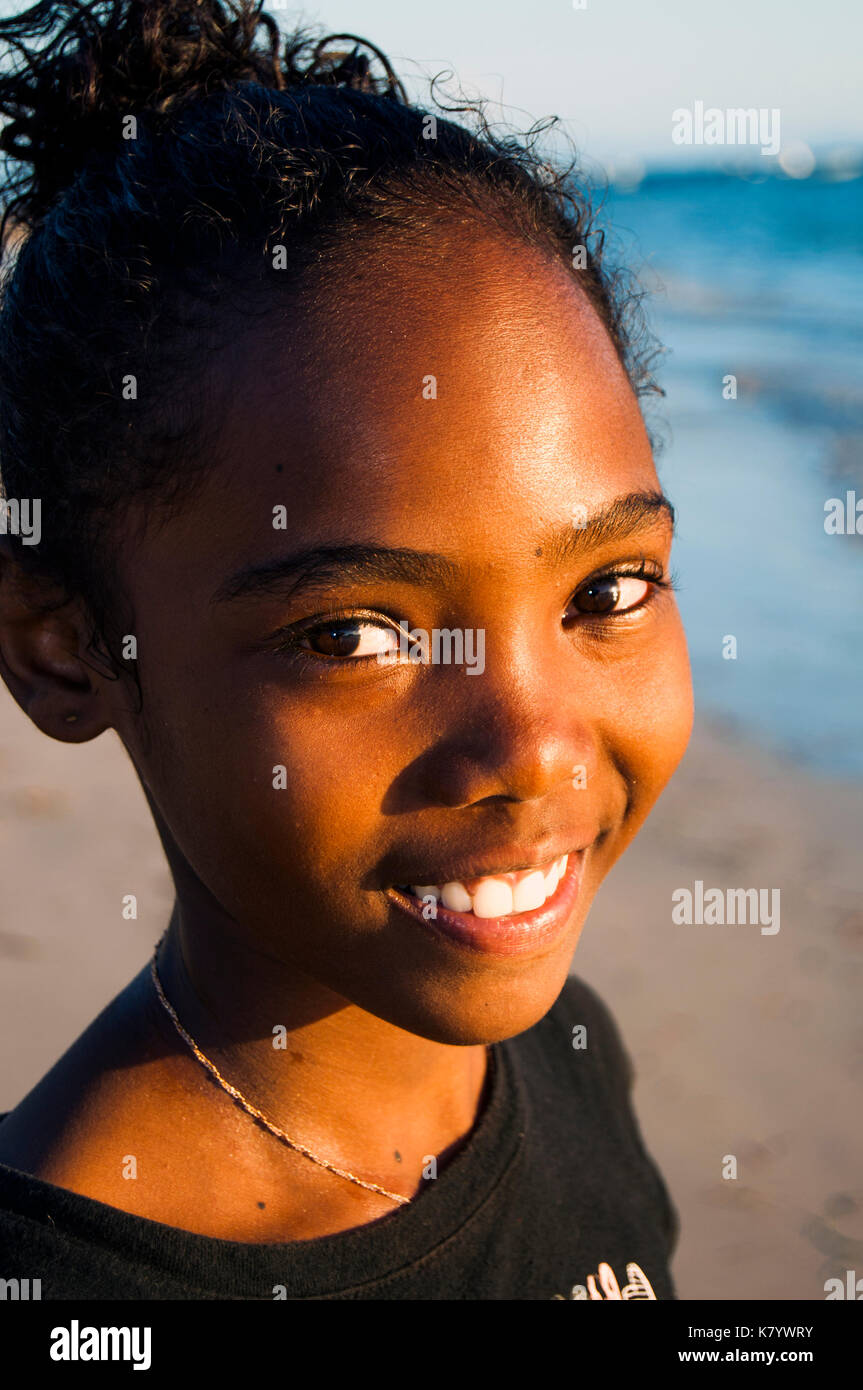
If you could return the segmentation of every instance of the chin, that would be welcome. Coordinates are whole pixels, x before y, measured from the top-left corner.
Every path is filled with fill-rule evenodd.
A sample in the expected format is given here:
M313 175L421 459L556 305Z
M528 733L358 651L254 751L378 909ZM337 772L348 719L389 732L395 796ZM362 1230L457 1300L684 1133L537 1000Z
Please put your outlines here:
M398 994L392 993L383 1007L374 1007L370 1010L403 1030L442 1044L453 1046L489 1045L518 1035L533 1027L548 1013L561 993L568 975L572 957L571 950L520 966L517 970L490 971L485 980L473 971L448 985L426 980L413 992L405 982Z

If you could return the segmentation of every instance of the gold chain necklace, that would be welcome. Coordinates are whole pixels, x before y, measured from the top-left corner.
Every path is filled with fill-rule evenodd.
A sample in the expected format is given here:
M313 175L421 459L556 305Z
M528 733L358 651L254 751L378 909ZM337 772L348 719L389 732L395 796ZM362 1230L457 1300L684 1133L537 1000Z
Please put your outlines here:
M290 1137L272 1122L221 1075L217 1068L203 1053L182 1025L175 1011L165 996L157 970L157 954L164 936L156 945L151 964L151 975L158 998L172 1020L176 1029L199 1062L207 1069L225 1091L237 1101L249 1115L261 1122L272 1134L292 1149L300 1153L319 1166L370 1191L386 1197L399 1204L407 1204L411 1201L409 1197L391 1192L381 1186L366 1181L318 1156L305 1146Z

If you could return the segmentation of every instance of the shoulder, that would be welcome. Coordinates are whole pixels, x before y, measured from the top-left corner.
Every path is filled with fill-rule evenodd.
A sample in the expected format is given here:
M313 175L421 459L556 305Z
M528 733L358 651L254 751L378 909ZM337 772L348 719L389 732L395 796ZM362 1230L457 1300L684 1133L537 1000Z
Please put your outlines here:
M68 1190L89 1192L93 1173L105 1168L105 1153L115 1151L128 1130L142 1134L141 1117L156 1067L162 1075L170 1063L159 1056L140 1003L144 997L141 972L91 1023L17 1105L3 1116L0 1126L0 1165ZM101 1191L91 1194L101 1199Z
M633 1105L634 1068L617 1023L608 1006L593 988L577 976L570 976L561 994L544 1021L557 1032L562 1043L564 1033L570 1039L569 1047L577 1049L569 1054L582 1059L578 1066L569 1068L574 1085L579 1084L581 1098L591 1097L604 1134L613 1137L641 1172L648 1189L652 1190L671 1249L677 1241L679 1221L662 1174L647 1149ZM574 1031L583 1024L584 1033Z

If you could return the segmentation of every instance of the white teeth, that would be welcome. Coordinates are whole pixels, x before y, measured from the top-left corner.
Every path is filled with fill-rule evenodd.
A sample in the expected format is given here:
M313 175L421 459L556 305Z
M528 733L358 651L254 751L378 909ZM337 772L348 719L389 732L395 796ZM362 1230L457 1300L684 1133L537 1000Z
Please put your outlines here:
M438 895L444 906L452 911L461 912L471 911L472 903L471 897L461 883L456 881L444 885L442 891Z
M473 896L473 914L480 918L495 918L511 914L513 910L513 891L510 885L503 880L491 877L481 880L477 889Z
M515 886L513 893L513 911L518 912L534 910L542 906L549 895L546 877L540 870L530 874Z
M474 894L470 894L461 882L455 881L442 885L411 886L411 891L419 900L431 895L446 908L452 911L463 913L473 912L475 916L488 919L538 909L554 894L567 868L568 856L564 855L545 871L539 870L525 871L523 876L514 874L515 883L504 878L492 876L479 880Z

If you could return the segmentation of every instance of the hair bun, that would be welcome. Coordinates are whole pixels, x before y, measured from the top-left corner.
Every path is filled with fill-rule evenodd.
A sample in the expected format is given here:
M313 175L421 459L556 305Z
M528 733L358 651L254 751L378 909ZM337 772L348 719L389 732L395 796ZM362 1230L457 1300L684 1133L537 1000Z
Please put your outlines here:
M19 171L5 179L6 202L13 193L17 220L29 227L35 226L93 153L118 149L123 133L123 117L148 111L167 118L181 103L247 79L281 90L311 84L329 84L407 99L386 57L366 41L350 34L313 37L299 29L286 39L283 57L278 53L282 34L274 17L263 12L259 0L59 0L44 0L26 11L0 21L0 45L19 59L0 74L0 116L5 118L0 141L7 162L18 161ZM384 67L384 78L373 77L370 60L359 48L368 48ZM343 46L327 53L335 42Z

